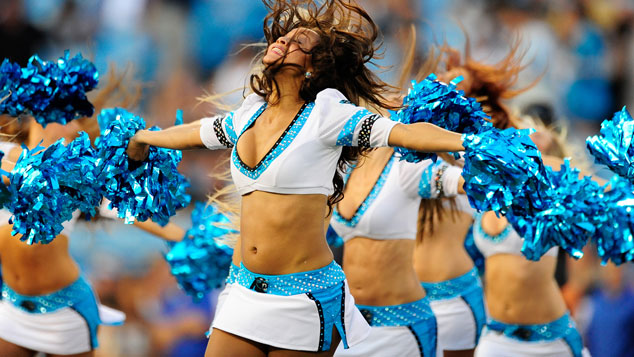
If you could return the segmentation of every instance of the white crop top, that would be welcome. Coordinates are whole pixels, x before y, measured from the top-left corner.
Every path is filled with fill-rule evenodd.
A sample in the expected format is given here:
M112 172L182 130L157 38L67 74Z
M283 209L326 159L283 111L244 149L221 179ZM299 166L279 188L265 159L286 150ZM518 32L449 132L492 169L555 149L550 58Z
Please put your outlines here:
M256 94L249 95L238 110L223 116L202 119L200 133L201 140L208 149L233 148L231 158L231 171L233 180L240 195L244 195L256 190L275 193L290 194L320 194L329 195L335 192L332 181L340 154L343 146L376 147L387 146L390 131L398 123L389 119L370 112L349 102L342 93L334 89L325 89L317 95L315 102L305 104L272 148L256 166L251 168L242 162L236 150L236 144L243 132L252 126L266 108L266 102Z
M488 234L483 230L481 222L482 220L482 214L477 214L475 218L473 229L473 235L474 241L478 249L483 254L485 258L498 254L503 254L522 255L521 250L524 241L509 223L502 232L496 236L492 236ZM558 247L556 246L547 251L544 255L556 257L558 253Z
M440 160L433 164L430 159L419 163L411 163L404 161L400 161L397 155L393 155L386 165L371 191L359 207L351 219L347 219L341 216L335 206L330 224L337 234L345 241L355 237L364 237L381 240L398 239L415 239L417 230L418 214L421 198L435 197L439 194L449 197L457 195L457 185L461 172L460 168L450 166Z

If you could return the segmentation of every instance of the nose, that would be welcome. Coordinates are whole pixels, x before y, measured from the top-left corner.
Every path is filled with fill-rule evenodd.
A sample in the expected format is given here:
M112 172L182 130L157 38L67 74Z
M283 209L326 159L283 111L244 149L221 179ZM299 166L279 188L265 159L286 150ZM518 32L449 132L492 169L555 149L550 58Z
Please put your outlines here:
M276 42L280 43L286 46L288 42L288 39L286 37L282 36L283 37L279 37Z

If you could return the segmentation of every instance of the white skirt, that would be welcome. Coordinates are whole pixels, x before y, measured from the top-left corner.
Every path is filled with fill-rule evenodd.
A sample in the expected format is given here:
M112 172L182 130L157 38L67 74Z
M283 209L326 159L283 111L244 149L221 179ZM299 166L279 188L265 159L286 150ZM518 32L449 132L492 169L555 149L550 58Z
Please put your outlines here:
M6 341L29 349L46 353L62 355L84 353L91 350L91 336L85 320L79 313L70 308L62 308L51 313L41 314L32 314L18 308L6 301L0 300L0 338Z
M407 326L371 326L369 336L361 343L349 349L344 349L340 343L334 355L338 357L362 357L383 357L388 356L411 357L421 357L420 348L416 339L413 334Z
M473 312L468 304L460 297L442 300L435 300L430 302L431 309L436 317L438 332L438 342L437 355L442 356L444 350L467 350L475 348L476 334L476 323Z
M315 301L306 294L299 294L287 296L261 293L247 288L238 284L232 284L222 292L212 327L256 342L279 348L303 351L319 351L322 320L329 317L323 316ZM350 293L346 282L344 280L345 288L343 318L345 329L345 337L349 346L353 346L364 340L370 332L369 326L355 305L354 299ZM329 339L332 331L323 331L327 336L321 338ZM339 316L332 316L329 318L339 318Z
M540 341L534 342L520 341L516 339L510 338L499 332L489 330L485 328L485 330L476 349L474 357L507 357L511 356L526 357L572 357L573 354L569 345L562 339L551 341ZM582 352L583 357L589 357L590 353L585 347Z

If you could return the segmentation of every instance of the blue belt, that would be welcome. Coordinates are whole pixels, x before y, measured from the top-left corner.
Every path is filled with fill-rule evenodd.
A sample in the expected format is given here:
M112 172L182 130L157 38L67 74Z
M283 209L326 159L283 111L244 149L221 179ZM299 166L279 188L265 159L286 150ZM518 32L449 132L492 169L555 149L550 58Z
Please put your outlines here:
M568 344L572 352L574 357L581 357L583 348L582 338L577 330L574 322L568 312L560 318L547 324L523 325L514 325L505 323L490 319L487 322L487 329L500 332L506 336L517 340L529 342L544 341L552 341L562 339Z
M22 295L14 291L6 284L2 284L2 300L9 302L18 308L29 313L36 314L44 314L53 312L63 308L70 308L76 311L85 320L90 331L91 341L91 346L94 350L98 345L97 338L97 327L101 322L96 299L91 287L82 275L75 282L68 286L55 292L49 294L36 296Z
M233 284L236 282L237 278L238 272L240 269L240 267L232 263L231 264L229 269L229 273L226 279L225 284Z
M336 286L345 280L345 275L342 269L335 261L322 268L316 270L282 275L269 275L257 274L250 271L241 263L236 279L236 283L257 292L286 296L308 293L326 289Z
M422 299L414 302L398 305L378 306L356 305L359 309L364 317L372 327L395 326L403 326L408 328L414 336L418 344L421 356L428 357L432 357L436 355L437 341L437 328L436 319L432 311L427 298Z
M484 302L482 284L478 274L478 270L474 267L470 271L463 275L450 280L434 283L421 282L421 285L424 289L430 301L443 300L457 298L462 298L469 307L473 315L476 326L475 344L478 344L481 332L486 323L486 312Z

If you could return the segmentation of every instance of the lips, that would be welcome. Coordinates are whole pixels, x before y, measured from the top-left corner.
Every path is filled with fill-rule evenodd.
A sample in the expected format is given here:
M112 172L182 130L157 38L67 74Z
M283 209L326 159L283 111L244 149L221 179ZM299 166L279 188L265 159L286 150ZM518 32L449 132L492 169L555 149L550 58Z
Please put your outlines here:
M282 56L285 54L285 50L283 47L279 46L272 46L270 51L275 54L280 55L278 56Z

